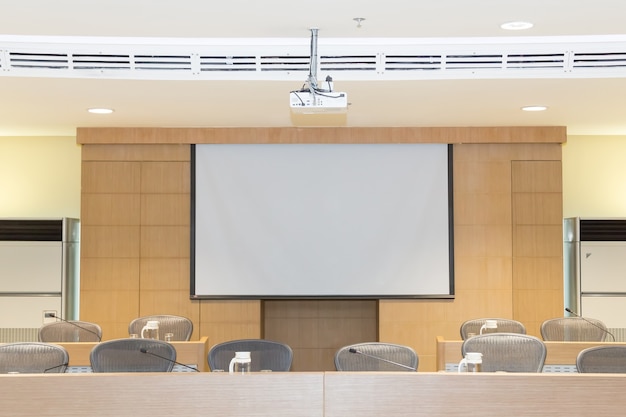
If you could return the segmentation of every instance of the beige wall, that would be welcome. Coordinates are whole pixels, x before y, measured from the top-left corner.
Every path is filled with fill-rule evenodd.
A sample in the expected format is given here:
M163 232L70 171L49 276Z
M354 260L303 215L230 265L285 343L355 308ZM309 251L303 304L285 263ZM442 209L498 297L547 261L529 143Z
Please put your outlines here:
M626 136L569 136L567 142L563 147L563 207L564 217L626 217L626 195L624 182L626 178Z
M75 137L0 137L0 217L63 217L80 218L80 211L81 146L77 145Z

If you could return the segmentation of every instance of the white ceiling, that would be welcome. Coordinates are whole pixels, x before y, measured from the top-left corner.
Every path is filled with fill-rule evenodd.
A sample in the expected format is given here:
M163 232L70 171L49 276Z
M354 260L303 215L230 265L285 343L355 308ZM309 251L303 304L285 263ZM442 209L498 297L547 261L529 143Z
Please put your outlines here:
M121 37L120 45L138 37L149 43L231 43L269 45L294 43L294 50L309 50L311 27L319 28L319 53L333 43L386 46L406 42L443 44L462 37L469 46L513 42L554 43L589 40L607 45L614 39L617 50L626 53L626 18L626 1L620 0L421 0L321 0L309 2L298 0L231 0L220 2L209 0L104 0L0 0L0 59L10 48L6 46L18 40L26 47L54 35L54 42L78 41L83 44L98 40L90 37L107 37L106 44L116 44L114 37ZM0 74L0 135L74 135L76 127L113 126L211 127L234 126L294 126L294 121L288 107L288 92L302 86L307 73L263 80L159 79L129 79L106 77L30 76L4 69ZM336 90L347 92L350 104L344 123L348 126L543 126L552 125L567 126L569 135L626 135L626 67L605 76L564 77L446 77L439 79L356 79L340 72L332 74ZM499 24L515 20L533 21L535 27L523 32L506 32ZM109 116L87 114L89 107L109 107L116 110ZM521 112L522 105L548 105L546 112ZM308 121L297 120L295 124L335 123L336 119L312 118ZM354 20L355 16L365 18L360 29Z

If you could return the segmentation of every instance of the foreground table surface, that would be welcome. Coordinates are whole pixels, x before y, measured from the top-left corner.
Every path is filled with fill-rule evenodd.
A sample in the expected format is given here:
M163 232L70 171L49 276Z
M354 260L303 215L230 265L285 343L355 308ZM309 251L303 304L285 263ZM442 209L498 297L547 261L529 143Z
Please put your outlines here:
M589 416L622 416L626 405L626 375L608 374L540 374L484 373L480 374L387 372L317 372L253 373L245 376L206 372L201 373L51 374L34 374L0 375L0 416L113 416L153 417L179 415L187 417L204 416L264 416L339 417L422 416L426 417L475 416L537 416L560 417Z

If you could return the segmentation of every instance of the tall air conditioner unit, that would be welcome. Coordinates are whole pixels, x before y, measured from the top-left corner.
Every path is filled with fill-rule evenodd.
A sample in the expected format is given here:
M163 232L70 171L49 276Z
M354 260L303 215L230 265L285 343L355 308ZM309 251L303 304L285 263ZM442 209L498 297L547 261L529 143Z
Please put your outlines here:
M51 219L0 219L0 342L38 341L38 330L44 323L55 321L54 315L67 319L78 319L79 311L79 247L80 225L79 219L61 218Z
M564 219L564 272L565 306L584 317L599 319L605 323L608 329L618 341L626 341L626 219L614 218L584 218L577 217Z

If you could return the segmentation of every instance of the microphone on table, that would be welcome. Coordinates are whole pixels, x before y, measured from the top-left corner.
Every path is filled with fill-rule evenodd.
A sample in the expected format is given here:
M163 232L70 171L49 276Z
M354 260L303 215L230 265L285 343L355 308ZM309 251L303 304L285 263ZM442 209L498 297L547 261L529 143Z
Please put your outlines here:
M171 359L154 353L149 351L145 348L140 348L140 352L146 354L159 358L164 360L184 367L192 370L196 372L200 372L199 370L195 368L176 361Z
M70 324L84 331L91 333L97 337L98 342L101 342L101 337L97 332L93 331L92 330L81 326L72 321L70 321L56 315L56 313L50 313L50 317L56 318L60 320Z
M360 351L354 348L350 348L349 351L351 353L359 354L373 359L391 364L400 367L413 371L416 371L413 367L396 362L380 357L368 354Z
M606 329L591 321L581 316L570 309L571 308L565 307L565 311L573 315L598 328L607 334L611 336L613 342L617 341L616 340L614 335Z
M70 364L67 362L51 367L47 368L43 370L43 373L47 373L49 371L59 368L60 368L65 366L66 367Z

